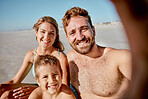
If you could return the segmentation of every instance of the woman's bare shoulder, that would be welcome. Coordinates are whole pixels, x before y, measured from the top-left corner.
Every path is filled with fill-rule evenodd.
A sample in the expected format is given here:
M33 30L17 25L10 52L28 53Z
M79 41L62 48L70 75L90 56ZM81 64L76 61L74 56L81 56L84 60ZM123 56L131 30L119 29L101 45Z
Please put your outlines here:
M24 59L27 60L28 60L32 61L34 56L34 53L35 49L31 49L33 50L29 50L26 54Z

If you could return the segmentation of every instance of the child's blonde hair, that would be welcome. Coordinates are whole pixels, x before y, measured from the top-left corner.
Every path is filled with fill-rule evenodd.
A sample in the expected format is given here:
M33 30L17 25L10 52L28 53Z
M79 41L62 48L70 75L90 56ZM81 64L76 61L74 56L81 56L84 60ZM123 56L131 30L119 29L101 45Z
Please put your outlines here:
M39 55L36 60L35 65L35 69L34 67L35 71L35 75L37 79L39 76L38 71L37 73L38 68L42 67L43 66L57 66L59 69L62 77L62 71L61 66L59 60L55 57L51 55Z

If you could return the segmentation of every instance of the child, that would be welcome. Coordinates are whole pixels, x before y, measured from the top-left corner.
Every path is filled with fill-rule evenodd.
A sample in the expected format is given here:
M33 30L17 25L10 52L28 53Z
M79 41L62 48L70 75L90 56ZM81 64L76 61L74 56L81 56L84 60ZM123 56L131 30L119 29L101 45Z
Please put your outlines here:
M75 99L74 95L72 91L67 85L63 84L62 83L62 71L59 60L55 57L50 55L40 55L42 56L38 56L35 63L35 77L37 82L39 86L39 87L34 90L29 97L29 99Z

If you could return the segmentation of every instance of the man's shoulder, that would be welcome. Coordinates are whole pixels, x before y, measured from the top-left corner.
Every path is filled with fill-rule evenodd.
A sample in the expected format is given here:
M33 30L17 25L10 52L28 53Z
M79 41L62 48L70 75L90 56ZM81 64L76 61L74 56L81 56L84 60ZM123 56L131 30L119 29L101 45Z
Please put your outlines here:
M116 54L114 55L119 54L130 54L130 50L126 49L117 49L109 47L105 48L105 53L112 54Z
M74 59L77 54L72 48L67 54L67 58L70 59Z
M107 48L108 51L106 52L105 56L109 56L111 60L112 59L117 60L122 60L131 58L131 51L127 49L117 49L111 48Z
M113 61L117 61L127 58L129 58L127 59L131 58L131 51L127 49L118 49L107 47L104 49L103 57L108 57L108 59Z

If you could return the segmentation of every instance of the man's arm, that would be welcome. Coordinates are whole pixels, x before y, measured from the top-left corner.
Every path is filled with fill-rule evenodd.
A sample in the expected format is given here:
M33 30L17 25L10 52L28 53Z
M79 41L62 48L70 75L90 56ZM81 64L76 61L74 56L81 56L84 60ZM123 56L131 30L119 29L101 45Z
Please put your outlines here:
M132 72L132 62L131 55L130 51L126 50L119 50L119 55L118 59L120 56L119 65L119 69L122 74L129 80L131 80Z

